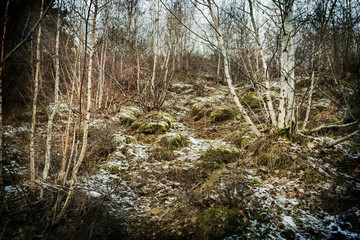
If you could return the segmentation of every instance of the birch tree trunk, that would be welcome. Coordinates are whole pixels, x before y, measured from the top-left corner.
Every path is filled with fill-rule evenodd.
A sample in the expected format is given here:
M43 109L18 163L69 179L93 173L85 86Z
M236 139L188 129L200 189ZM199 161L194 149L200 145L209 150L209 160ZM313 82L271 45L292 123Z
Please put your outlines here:
M29 143L30 158L29 162L30 168L31 191L35 192L35 150L34 146L35 142L35 129L36 119L37 105L37 101L39 89L40 67L40 44L42 29L40 24L39 26L37 39L36 52L36 67L34 81L34 93L32 107L32 117L30 133L30 145ZM41 8L40 12L40 16L41 18L43 14L43 10L44 0L42 0Z
M284 10L283 35L281 43L281 50L282 50L280 58L281 70L281 78L280 85L281 83L280 96L279 110L278 123L278 128L286 128L288 125L290 120L294 120L294 111L295 77L294 68L295 64L294 53L294 43L292 35L294 30L292 21L293 15L293 6L294 0L286 0L284 4Z
M240 102L232 83L232 81L229 70L229 64L227 59L228 59L224 41L223 36L222 30L218 22L215 17L212 9L210 0L207 0L208 4L208 8L213 22L217 32L217 36L219 40L221 53L222 53L224 61L224 68L225 78L228 84L228 86L236 104L239 109L240 112L254 134L258 137L261 135L259 131L248 115L245 109Z
M261 41L258 29L256 24L254 15L253 11L252 0L248 0L249 4L250 13L253 29L255 33L255 36L257 44L257 50L262 61L263 71L263 79L265 83L265 93L267 104L269 114L271 119L272 125L276 128L277 124L276 115L274 109L273 104L270 93L270 85L269 80L267 74L267 68L266 57L263 50L261 46Z
M156 16L155 23L155 31L154 35L153 52L154 56L153 63L153 69L152 76L151 80L150 85L152 100L153 101L155 101L155 80L156 74L157 56L157 50L158 40L159 22L159 2L158 0L157 18Z
M98 103L98 107L99 109L102 107L103 95L104 88L106 75L105 72L106 61L107 51L107 43L108 21L108 10L106 13L105 30L104 37L104 41L102 47L100 64L99 81Z
M77 177L77 173L81 165L86 153L88 136L88 128L90 120L91 110L91 101L92 73L92 62L94 51L96 31L96 20L98 8L98 0L95 0L95 7L93 19L93 25L91 43L90 47L89 62L88 74L87 97L87 101L86 116L84 125L83 130L83 135L82 146L78 160L76 161L73 169L71 178L70 183L69 191L63 207L56 221L56 223L60 221L64 214L68 206L73 195L76 181ZM91 7L91 3L89 7Z
M312 70L311 79L311 83L309 93L308 102L306 111L306 115L303 124L302 128L304 131L308 122L309 117L311 109L312 100L312 96L314 87L314 81L315 77L314 66L314 54L315 47L313 43L312 50L312 54L313 54L311 58L311 66Z
M48 120L47 133L46 146L45 161L45 165L43 171L43 175L42 175L44 182L47 179L49 171L51 160L51 152L52 134L52 130L54 119L55 116L58 110L59 104L59 91L60 67L59 52L60 34L61 20L60 16L61 2L58 3L57 24L56 42L55 51L55 81L54 100L53 109L50 103L49 107L51 112L51 113ZM41 199L43 196L43 188L41 188L40 197Z

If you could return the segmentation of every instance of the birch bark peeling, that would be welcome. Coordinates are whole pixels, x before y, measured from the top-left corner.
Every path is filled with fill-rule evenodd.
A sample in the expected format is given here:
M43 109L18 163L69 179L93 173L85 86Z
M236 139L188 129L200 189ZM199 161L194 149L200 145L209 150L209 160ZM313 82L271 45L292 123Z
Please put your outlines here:
M254 133L258 138L261 134L254 123L253 122L248 115L245 109L240 102L232 83L231 74L230 76L227 54L223 37L222 30L220 26L215 17L212 9L210 0L208 0L208 6L211 17L217 32L217 36L219 40L221 53L222 53L224 61L224 68L225 78L228 84L228 86L235 102L239 110L245 121L249 126L253 133Z

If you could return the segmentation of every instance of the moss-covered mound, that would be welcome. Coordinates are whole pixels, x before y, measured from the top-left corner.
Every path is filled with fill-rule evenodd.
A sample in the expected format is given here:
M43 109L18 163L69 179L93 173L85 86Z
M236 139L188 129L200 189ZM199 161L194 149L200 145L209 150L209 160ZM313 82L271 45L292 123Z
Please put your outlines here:
M222 109L217 109L211 112L210 117L209 117L211 122L214 123L226 120L233 118L235 114L233 110L229 108L220 108Z
M159 145L166 149L171 150L187 146L190 142L189 139L181 135L173 135L169 136L165 136L160 139L158 143L159 143Z
M151 134L164 133L168 131L171 126L172 121L173 123L173 119L168 113L160 112L155 112L153 111L132 123L131 127L138 130L138 132L147 134Z
M238 152L230 150L224 149L215 149L211 148L207 150L200 156L201 164L201 165L205 170L212 171L216 169L220 168L229 163L233 162L238 159L241 156Z
M243 97L244 102L251 108L253 109L255 108L259 108L261 105L261 100L257 97L255 93L251 93L253 94L248 94L247 96Z
M239 131L234 131L224 137L224 140L231 142L236 145L237 148L240 149L244 149L248 147L252 140L252 138L244 133Z
M142 112L141 110L135 107L125 107L120 110L120 111L115 117L115 121L125 125L130 125L134 122L141 116Z
M202 214L198 217L196 222L201 234L198 236L202 239L222 239L229 236L232 234L242 231L241 230L242 225L240 221L239 216L240 209L236 208L230 208L222 206L214 206Z

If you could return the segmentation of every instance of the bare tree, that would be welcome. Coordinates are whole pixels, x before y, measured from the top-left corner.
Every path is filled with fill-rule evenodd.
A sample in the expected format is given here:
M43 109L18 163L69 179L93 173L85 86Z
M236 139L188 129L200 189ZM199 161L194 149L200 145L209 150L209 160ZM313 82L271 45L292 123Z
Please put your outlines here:
M42 29L41 25L39 25L37 38L36 51L36 65L34 81L34 91L32 107L32 117L30 133L30 144L29 148L30 152L30 171L31 189L34 193L35 189L35 178L36 174L35 169L35 146L34 148L35 140L35 128L36 122L37 102L39 90L40 72L40 45ZM40 13L40 19L43 15L43 12L44 0L42 0L41 8Z
M54 100L53 104L48 105L51 112L48 120L47 131L45 159L45 165L43 171L43 181L46 181L48 175L51 162L51 157L52 131L53 126L54 118L58 111L59 103L60 105L59 96L60 74L60 54L59 50L60 42L60 38L61 16L61 6L62 4L60 0L58 3L57 22L56 26L57 26L56 36L55 51L55 81L54 96ZM43 196L43 188L41 188L40 197L41 199Z
M241 114L250 128L254 134L258 137L261 135L255 124L253 122L248 115L245 109L240 102L234 87L232 83L231 75L230 75L228 59L227 52L225 45L225 43L221 26L220 26L218 21L216 18L212 7L211 0L207 0L207 4L206 5L209 10L211 17L213 23L215 28L219 42L220 47L219 52L220 50L223 57L225 78L228 84L228 86L235 102Z
M81 148L80 154L77 160L74 164L72 171L72 175L71 177L69 190L64 205L55 222L59 222L64 215L69 205L71 199L73 195L78 172L81 165L84 159L87 147L88 135L88 129L90 120L91 112L91 106L92 98L91 100L92 86L92 61L94 53L95 44L96 30L96 24L98 9L98 0L95 0L94 6L93 23L91 42L90 46L89 61L87 85L87 99L86 116L83 131L82 147ZM89 6L89 10L92 6L92 0Z

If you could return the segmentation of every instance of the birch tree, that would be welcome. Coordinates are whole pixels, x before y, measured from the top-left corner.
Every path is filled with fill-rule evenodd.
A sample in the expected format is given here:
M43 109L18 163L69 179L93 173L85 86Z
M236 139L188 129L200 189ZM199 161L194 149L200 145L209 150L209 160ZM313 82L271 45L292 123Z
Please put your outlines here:
M45 165L43 171L43 176L42 174L43 181L46 181L49 171L51 161L51 157L52 131L54 119L55 116L58 111L59 103L60 105L59 99L60 65L60 54L59 50L60 40L61 15L60 13L61 8L61 1L58 2L57 23L56 25L57 29L56 33L55 54L55 79L54 98L54 102L48 106L51 112L48 121L47 129L46 144L45 161ZM43 196L43 187L40 193L40 198L44 197Z
M87 98L86 115L85 122L83 128L83 134L82 145L81 149L80 154L77 160L74 164L71 177L69 190L63 207L56 221L56 222L60 221L68 207L73 195L78 172L81 165L84 159L87 147L88 135L88 129L90 120L91 112L91 106L92 98L91 100L92 88L92 68L95 43L96 31L96 22L98 10L98 0L95 0L94 6L93 23L92 34L90 48L88 68L87 77ZM92 6L93 1L90 1L89 10Z
M248 0L250 13L251 21L255 37L256 43L256 48L258 55L259 58L261 58L261 64L263 69L262 72L262 77L265 83L265 93L268 110L271 120L273 126L276 127L277 125L276 115L274 109L273 104L270 93L270 85L267 72L268 72L266 60L266 56L262 47L261 41L259 33L259 30L256 23L253 9L253 5L252 0Z
M36 120L37 104L37 100L39 91L40 67L40 45L42 29L41 24L40 24L38 29L38 33L36 43L36 65L34 81L34 92L32 106L32 117L30 133L30 142L29 147L30 155L29 159L30 171L31 189L34 193L35 189L35 173L36 175L35 168L35 146L34 148L35 140L35 130ZM42 0L40 14L40 19L43 15L43 12L44 0Z
M279 116L278 117L278 128L282 129L288 127L291 120L293 122L295 117L294 113L295 97L295 74L294 70L295 64L295 48L294 41L293 10L294 0L284 0L282 7L282 37L281 42L280 65L281 78L280 82L281 86L280 91Z
M207 0L207 4L206 5L209 11L217 36L219 43L219 50L221 53L223 57L224 65L224 70L225 78L226 80L232 96L239 110L245 121L249 126L253 133L258 137L261 135L258 129L248 115L245 108L243 106L239 100L239 98L232 83L231 75L230 75L228 59L227 52L225 45L225 43L222 29L217 19L216 18L212 7L211 0Z

